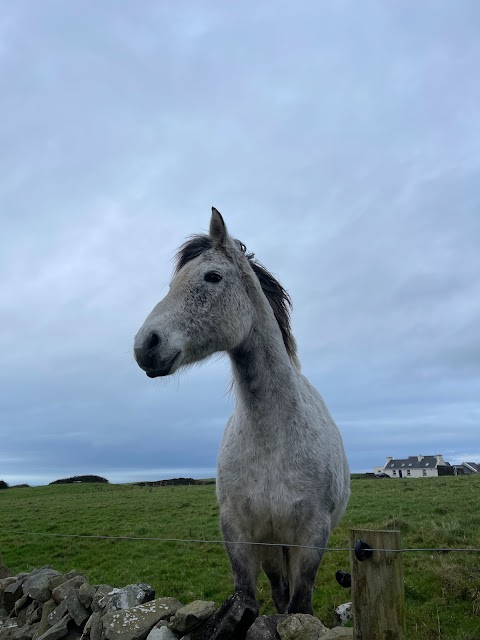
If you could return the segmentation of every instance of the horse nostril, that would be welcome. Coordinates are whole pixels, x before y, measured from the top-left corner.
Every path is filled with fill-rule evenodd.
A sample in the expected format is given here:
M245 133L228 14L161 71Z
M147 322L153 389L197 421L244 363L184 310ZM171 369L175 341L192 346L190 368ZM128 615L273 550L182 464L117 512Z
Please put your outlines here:
M155 349L160 343L160 339L159 335L155 332L152 332L146 342L146 346L148 351Z

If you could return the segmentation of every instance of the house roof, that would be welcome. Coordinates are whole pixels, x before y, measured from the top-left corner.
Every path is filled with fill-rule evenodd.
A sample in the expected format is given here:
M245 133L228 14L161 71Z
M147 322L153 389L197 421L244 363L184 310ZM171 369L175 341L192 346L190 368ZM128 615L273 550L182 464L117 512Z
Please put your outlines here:
M480 463L469 462L465 462L461 464L471 469L472 471L476 473L480 473Z
M384 469L421 469L436 468L438 461L436 456L425 456L419 461L417 456L411 456L405 459L394 459L386 463Z

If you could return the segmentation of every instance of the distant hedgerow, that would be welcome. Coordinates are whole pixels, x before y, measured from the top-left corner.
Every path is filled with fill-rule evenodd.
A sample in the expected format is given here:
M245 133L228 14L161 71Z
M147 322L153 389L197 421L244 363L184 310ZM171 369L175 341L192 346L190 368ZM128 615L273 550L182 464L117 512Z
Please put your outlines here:
M82 475L80 476L75 476L68 478L59 479L50 483L48 483L52 485L57 484L82 483L109 483L108 479L95 475Z
M215 479L206 479L198 480L191 478L176 478L172 479L167 479L156 481L144 481L135 483L136 486L147 486L151 487L166 486L193 485L200 485L215 484Z

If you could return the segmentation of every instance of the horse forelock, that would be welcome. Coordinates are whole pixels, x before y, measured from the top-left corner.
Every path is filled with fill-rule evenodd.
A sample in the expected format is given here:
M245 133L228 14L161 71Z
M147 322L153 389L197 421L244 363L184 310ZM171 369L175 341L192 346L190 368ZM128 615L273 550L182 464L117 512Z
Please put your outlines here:
M299 368L296 343L291 330L290 315L292 304L289 294L275 277L259 262L255 259L253 253L248 253L244 244L238 240L233 239L237 249L236 254L241 254L248 262L258 280L263 291L271 307L282 334L283 341L288 354L297 368ZM174 273L176 274L188 263L214 247L214 243L209 235L202 234L191 236L179 249L175 257L175 264ZM236 257L227 247L222 250L228 258L235 262Z
M175 275L188 263L205 252L213 247L213 242L209 235L200 234L198 235L194 235L188 238L180 247L175 256L175 264L174 273Z

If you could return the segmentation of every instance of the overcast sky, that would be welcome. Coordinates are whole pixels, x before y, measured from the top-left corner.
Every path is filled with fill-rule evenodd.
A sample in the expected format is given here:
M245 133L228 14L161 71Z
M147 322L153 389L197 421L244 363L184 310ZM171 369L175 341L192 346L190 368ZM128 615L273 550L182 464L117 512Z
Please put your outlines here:
M389 2L352 0L324 2L242 1L120 2L17 1L0 4L0 480L43 484L66 475L96 473L116 482L179 476L212 477L224 425L232 408L228 360L211 360L170 379L149 380L132 359L133 337L152 307L166 294L174 252L187 235L208 229L211 204L222 212L229 228L285 285L294 301L293 324L304 372L321 392L342 432L352 472L370 470L390 456L442 453L448 461L480 460L480 82L480 4L476 1Z

